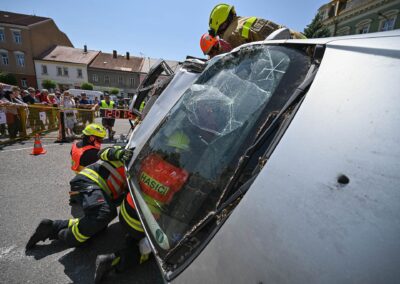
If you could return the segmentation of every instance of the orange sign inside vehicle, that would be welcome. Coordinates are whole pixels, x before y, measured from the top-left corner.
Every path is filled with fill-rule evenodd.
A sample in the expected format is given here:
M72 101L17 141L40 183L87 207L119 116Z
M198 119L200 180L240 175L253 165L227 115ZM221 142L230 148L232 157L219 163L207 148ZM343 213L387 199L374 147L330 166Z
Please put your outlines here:
M139 177L139 183L143 192L144 193L157 201L161 203L166 203L170 202L174 194L179 191L187 180L189 173L183 169L174 166L164 160L158 154L151 154L142 161Z

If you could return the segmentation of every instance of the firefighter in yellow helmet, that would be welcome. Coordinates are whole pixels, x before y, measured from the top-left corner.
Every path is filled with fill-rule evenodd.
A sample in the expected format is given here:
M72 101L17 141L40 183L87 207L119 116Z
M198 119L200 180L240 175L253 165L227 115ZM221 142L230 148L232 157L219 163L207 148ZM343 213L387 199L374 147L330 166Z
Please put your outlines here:
M113 146L102 149L98 154L99 160L80 171L70 182L71 190L80 194L77 200L83 208L84 215L79 218L74 218L66 220L57 220L43 219L39 224L35 231L31 236L26 246L27 250L31 249L40 241L59 239L71 247L76 247L84 243L92 237L107 227L110 222L117 216L117 209L128 190L124 163L130 160L133 154L133 150L125 149L120 146Z
M82 132L82 141L74 141L71 150L71 168L74 172L78 173L85 167L97 161L98 159L97 155L100 150L101 144L106 135L106 129L101 125L93 123L86 126Z
M212 9L209 19L209 34L215 36L217 35L227 42L234 48L248 42L259 41L265 40L267 36L276 30L285 26L260 18L254 17L245 17L237 16L234 6L227 4L218 4ZM292 38L300 39L306 37L300 33L291 30Z

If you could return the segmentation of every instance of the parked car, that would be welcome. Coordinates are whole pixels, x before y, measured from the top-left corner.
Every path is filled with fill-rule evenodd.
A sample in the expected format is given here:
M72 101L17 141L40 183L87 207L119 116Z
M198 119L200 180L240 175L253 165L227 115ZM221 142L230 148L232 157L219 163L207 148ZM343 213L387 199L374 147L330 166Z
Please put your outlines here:
M129 147L135 148L134 155L128 166L130 191L165 281L176 283L396 283L400 277L400 146L400 79L400 31L331 38L300 40L281 39L285 33L281 31L272 36L273 40L246 44L212 60L201 74L180 82L180 78L175 76L130 138Z

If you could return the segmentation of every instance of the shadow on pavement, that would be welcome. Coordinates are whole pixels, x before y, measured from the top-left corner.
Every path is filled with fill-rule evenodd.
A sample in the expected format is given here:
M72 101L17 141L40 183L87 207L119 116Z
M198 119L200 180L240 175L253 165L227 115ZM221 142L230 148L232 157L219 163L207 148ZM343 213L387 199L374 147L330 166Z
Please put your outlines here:
M119 249L124 245L124 233L122 227L117 222L108 227L104 232L90 240L88 243L81 247L72 250L60 258L59 261L64 267L65 274L70 278L72 283L93 283L96 257L101 254L106 254L114 252ZM112 273L104 279L102 283L163 283L162 277L154 258L153 258L140 266L134 267L122 273Z
M37 260L39 260L50 255L58 253L67 249L69 248L62 242L57 240L53 241L49 244L38 244L32 249L25 251L26 256L32 256Z

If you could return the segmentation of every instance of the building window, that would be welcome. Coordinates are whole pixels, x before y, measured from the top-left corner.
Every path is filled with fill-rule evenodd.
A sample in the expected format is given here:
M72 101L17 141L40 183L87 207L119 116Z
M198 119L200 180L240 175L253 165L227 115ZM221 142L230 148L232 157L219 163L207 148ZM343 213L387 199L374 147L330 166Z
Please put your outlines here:
M21 32L17 30L14 30L12 31L14 42L18 44L21 44L22 41Z
M105 84L109 84L110 83L110 79L108 75L105 75L104 78L104 82Z
M62 68L61 67L57 67L57 76L62 76Z
M379 15L382 17L381 19L379 31L386 31L393 30L395 26L397 15L399 12L399 10L392 10L381 14Z
M48 74L47 67L46 65L41 65L42 76L43 75L47 75Z
M28 88L27 82L26 78L22 78L24 79L21 79L21 86L24 88Z
M135 81L133 77L129 79L130 83L130 86L133 87L134 87Z
M367 26L365 26L358 28L357 33L360 34L365 34L369 32L369 25Z
M82 78L83 76L82 69L77 69L77 76L78 78Z
M123 78L124 77L120 76L118 78L118 84L121 85L123 84Z
M355 33L358 34L364 34L369 32L370 25L372 21L371 19L366 19L356 24L356 28Z
M97 74L93 74L92 78L93 80L93 82L98 82L98 75Z
M0 50L1 56L1 62L3 65L7 65L9 64L8 53L7 51L3 50L1 52Z
M68 69L67 67L63 67L63 75L65 76L69 76Z
M336 32L336 35L341 36L345 35L349 35L350 33L350 27L346 26L341 28Z
M18 66L20 67L24 67L25 65L25 60L24 53L20 52L15 52L16 60Z
M393 17L383 21L381 27L381 31L386 31L393 30L394 28L395 22L395 18Z
M4 42L5 41L5 37L4 30L3 28L0 28L0 42Z

